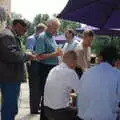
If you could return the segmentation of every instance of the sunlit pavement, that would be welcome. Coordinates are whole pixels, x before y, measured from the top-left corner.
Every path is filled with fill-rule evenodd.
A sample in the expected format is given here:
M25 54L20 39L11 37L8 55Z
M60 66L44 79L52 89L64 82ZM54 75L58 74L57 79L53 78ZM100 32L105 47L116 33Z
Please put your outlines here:
M19 111L17 117L16 115L16 120L40 120L40 115L39 114L37 115L32 115L30 114L29 103L29 92L28 83L22 83L21 88L20 96L19 101Z

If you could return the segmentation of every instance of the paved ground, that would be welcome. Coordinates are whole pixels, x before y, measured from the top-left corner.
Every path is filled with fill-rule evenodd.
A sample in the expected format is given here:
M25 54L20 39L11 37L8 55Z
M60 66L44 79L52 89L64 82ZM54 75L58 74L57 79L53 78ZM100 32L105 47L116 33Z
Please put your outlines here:
M31 115L29 111L29 93L28 84L26 83L22 83L20 95L19 104L19 112L17 116L16 115L16 120L40 120L40 116L38 115Z

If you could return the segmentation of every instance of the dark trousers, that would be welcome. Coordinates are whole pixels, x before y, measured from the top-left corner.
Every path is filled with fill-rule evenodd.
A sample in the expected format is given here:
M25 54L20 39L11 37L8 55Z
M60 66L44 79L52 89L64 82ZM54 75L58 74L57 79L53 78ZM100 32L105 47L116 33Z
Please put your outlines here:
M15 117L18 112L18 100L20 89L20 83L0 83L1 94L2 96L1 103L2 101L1 116L1 120L15 120Z
M55 65L51 65L39 63L39 71L40 81L41 93L43 97L44 93L44 88L48 74L50 70L54 67L55 67Z
M80 79L83 73L82 69L78 67L76 67L75 70L79 78Z
M51 65L39 63L39 70L40 80L41 94L41 99L42 97L41 102L41 109L40 120L47 120L46 116L45 118L44 109L44 103L43 105L44 101L43 103L44 99L44 88L48 74L50 70L54 67L55 67L55 65Z
M77 118L76 120L85 120L78 117Z
M45 114L48 119L49 120L77 120L76 117L77 119L76 113L77 115L77 110L69 107L67 108L59 109L55 110L45 106L44 108Z
M30 101L29 99L30 103L29 102L30 105L30 109L31 113L37 113L39 109L39 106L41 97L40 90L41 92L40 82L39 69L38 62L36 61L32 61L32 62L27 64L28 73L29 77L28 75L29 79L29 91L30 91L29 95L30 93L29 97Z

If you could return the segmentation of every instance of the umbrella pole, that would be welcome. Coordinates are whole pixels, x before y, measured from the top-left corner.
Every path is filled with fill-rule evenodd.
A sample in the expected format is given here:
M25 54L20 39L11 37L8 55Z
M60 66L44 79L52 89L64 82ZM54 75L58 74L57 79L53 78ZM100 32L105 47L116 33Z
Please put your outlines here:
M113 37L114 39L113 35L111 35L110 44L111 45L112 45Z
M113 40L114 36L113 38L113 34L111 37L111 40Z

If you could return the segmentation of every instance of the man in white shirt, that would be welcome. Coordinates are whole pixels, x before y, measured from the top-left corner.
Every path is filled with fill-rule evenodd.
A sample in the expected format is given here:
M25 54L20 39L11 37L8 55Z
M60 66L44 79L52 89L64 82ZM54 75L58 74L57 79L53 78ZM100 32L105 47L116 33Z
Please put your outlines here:
M44 92L44 108L46 117L50 120L72 120L76 115L76 110L69 107L69 96L72 89L77 92L79 84L79 79L75 71L74 70L76 66L77 62L77 57L76 52L72 51L67 51L63 56L63 63L53 68L50 72L47 79Z
M65 36L67 41L64 46L62 50L64 51L62 52L66 52L70 50L74 50L79 47L80 42L79 42L74 38L75 34L75 33L72 29L68 29L65 33ZM81 68L77 67L76 66L75 70L79 78L80 78L83 72L82 72Z
M81 40L79 45L76 49L76 50L78 57L78 65L81 69L82 68L83 71L85 71L90 67L90 63L91 49L90 49L92 42L94 38L94 32L91 30L85 30L83 34L83 40Z
M79 42L74 38L75 34L73 30L72 29L68 29L65 33L66 42L62 50L64 51L62 52L66 52L70 50L74 50L79 44Z
M101 50L100 56L102 56L102 62L94 67L93 67L86 72L85 72L81 78L79 86L80 87L78 95L78 117L84 120L116 120L116 111L118 102L118 98L120 94L120 74L113 66L117 57L117 50L113 47L105 47L102 52Z

